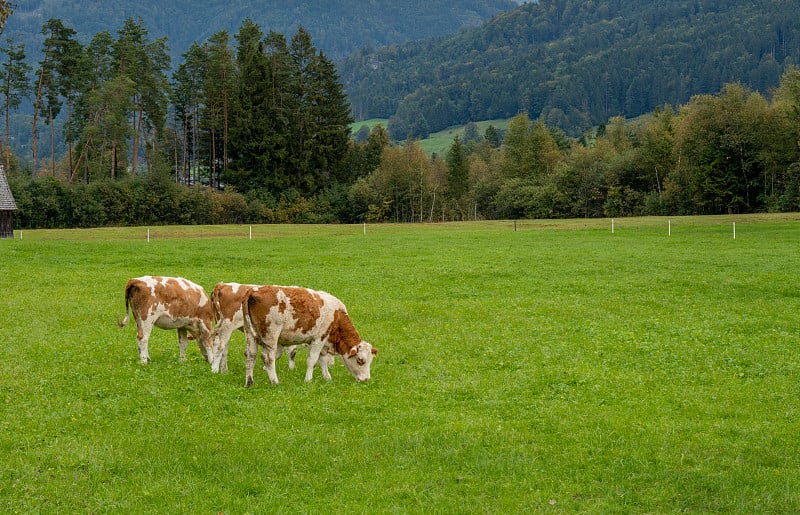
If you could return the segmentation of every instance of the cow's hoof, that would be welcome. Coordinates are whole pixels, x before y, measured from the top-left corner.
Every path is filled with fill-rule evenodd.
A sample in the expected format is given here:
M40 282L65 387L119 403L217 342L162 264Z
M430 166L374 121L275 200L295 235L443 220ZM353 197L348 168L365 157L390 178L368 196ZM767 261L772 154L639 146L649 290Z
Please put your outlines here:
M247 378L245 383L245 387L249 387L253 385L253 379L251 378Z

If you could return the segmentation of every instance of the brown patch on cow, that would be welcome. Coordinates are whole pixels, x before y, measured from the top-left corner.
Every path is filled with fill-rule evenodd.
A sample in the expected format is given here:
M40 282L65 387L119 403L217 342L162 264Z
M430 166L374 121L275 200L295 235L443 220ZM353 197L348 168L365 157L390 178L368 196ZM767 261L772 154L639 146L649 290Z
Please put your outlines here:
M134 318L138 321L146 318L151 306L154 301L150 293L150 289L145 282L138 279L132 279L127 282L125 293L126 299L126 311L129 305Z
M191 288L186 290L176 281L169 281L165 282L160 278L155 278L158 282L153 289L155 297L157 301L169 306L169 311L172 316L180 316L184 314L199 313L203 313L207 309L209 315L213 316L211 313L211 307L208 303L202 307L198 307L202 298L202 292Z
M287 306L286 302L282 301L281 300L278 306L279 313L283 314L287 308Z
M347 355L353 347L358 346L361 340L348 314L343 309L339 309L334 312L333 320L328 329L326 336L333 347L335 354Z
M138 281L135 296L135 301L139 307L139 313L142 318L146 318L156 304L161 303L167 307L166 313L175 318L183 317L200 319L209 325L206 330L211 329L211 322L213 318L213 312L211 304L207 299L201 307L200 302L207 297L203 290L188 284L188 289L183 289L183 283L173 278L166 278L154 276L153 280L157 281L151 293L150 287L146 281ZM190 331L195 330L187 326Z
M262 335L266 334L269 326L268 318L269 312L273 307L279 304L277 296L278 290L272 287L261 287L257 290L249 291L246 297L247 309L247 314L256 331L256 333Z
M301 288L282 288L283 292L289 299L295 318L295 329L303 333L307 333L314 328L319 318L321 309L323 302L320 296L314 292Z
M248 292L253 288L241 284L235 293L230 285L225 283L218 283L212 292L211 299L214 316L215 321L219 323L222 319L232 321L239 310Z

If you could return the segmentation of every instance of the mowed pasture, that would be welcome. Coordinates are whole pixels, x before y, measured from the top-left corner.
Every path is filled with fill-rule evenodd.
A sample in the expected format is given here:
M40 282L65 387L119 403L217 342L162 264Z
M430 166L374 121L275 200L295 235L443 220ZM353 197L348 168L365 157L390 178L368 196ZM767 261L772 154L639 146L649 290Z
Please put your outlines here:
M3 512L326 513L723 512L800 512L800 287L800 215L734 217L617 219L612 233L610 220L532 221L508 222L416 225L255 226L249 226L149 228L133 228L23 232L22 239L0 240L0 411L0 508ZM361 336L379 349L369 383L359 385L338 361L332 368L333 381L303 382L306 351L299 351L296 371L278 360L279 385L272 385L257 366L254 387L244 388L243 334L232 336L228 374L213 375L192 342L186 363L179 363L176 333L155 329L150 339L151 364L139 364L134 325L120 330L115 323L124 313L123 289L128 278L147 274L185 276L211 290L217 281L298 285L326 290L344 301Z

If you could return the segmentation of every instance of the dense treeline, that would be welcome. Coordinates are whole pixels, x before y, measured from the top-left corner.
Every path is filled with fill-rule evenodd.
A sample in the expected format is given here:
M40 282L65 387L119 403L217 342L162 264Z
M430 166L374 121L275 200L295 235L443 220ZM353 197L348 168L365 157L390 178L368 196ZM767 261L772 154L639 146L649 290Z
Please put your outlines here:
M737 83L728 84L716 95L698 95L676 110L667 105L635 120L614 117L577 140L568 138L562 130L521 113L509 122L500 148L488 133L478 141L454 142L445 159L427 158L415 143L387 148L376 171L355 184L350 192L367 207L367 220L409 221L490 218L616 217L638 215L678 215L800 210L800 71L791 67L783 76L772 100Z
M692 95L719 91L725 83L738 82L765 95L776 85L787 64L800 64L800 11L792 0L749 1L745 0L596 1L540 0L499 15L479 28L467 29L454 36L356 52L338 66L357 118L390 118L389 129L395 139L418 137L469 121L508 118L524 111L575 136L613 116L637 117L665 104L678 105L687 102Z
M228 32L221 31L202 44L193 44L170 80L167 76L170 63L165 39L151 40L141 22L128 19L114 38L108 31L96 34L86 46L77 41L75 31L52 19L43 26L44 40L43 58L31 84L26 82L29 70L19 46L11 44L1 50L7 56L2 79L5 114L19 106L22 97L31 97L34 104L31 176L56 175L70 184L170 174L176 182L229 187L263 196L301 194L309 197L343 180L342 163L349 147L350 109L331 61L313 46L310 35L301 27L290 40L275 31L265 35L252 20L244 20L232 46ZM59 114L63 118L62 133L67 148L63 156L56 154L52 144L50 156L37 153L38 125L46 125L52 142ZM13 173L15 164L6 129L5 166Z
M311 222L407 222L499 218L614 217L637 215L686 215L800 210L800 71L791 67L783 76L772 100L733 82L714 95L697 95L676 111L667 105L633 121L615 117L579 139L568 138L563 131L520 113L509 122L502 139L491 125L482 136L468 129L464 141L455 139L446 157L428 156L414 140L392 145L387 131L379 125L361 142L350 139L342 166L351 171L352 182L343 182L308 197L292 189L277 197L231 191L219 192L209 187L177 185L169 176L150 175L132 180L110 180L70 186L55 177L27 178L13 175L11 185L20 206L19 227L86 226L113 224Z
M698 214L793 210L800 209L800 72L790 66L771 98L739 83L729 83L715 94L698 95L676 110L667 104L631 121L616 115L575 140L543 116L516 115L502 135L492 126L481 136L472 125L444 156L427 156L413 139L394 145L388 131L380 125L367 134L350 135L350 107L334 67L301 26L290 39L277 32L263 33L258 25L246 19L232 39L224 30L191 47L170 78L165 39L151 40L141 23L129 19L116 35L99 32L84 46L60 20L48 20L42 62L27 85L23 51L13 44L5 48L2 83L6 117L23 94L32 95L36 109L33 123L45 125L54 139L55 119L61 115L67 150L63 155L38 155L34 144L33 167L20 167L7 142L2 153L20 209L17 224L21 228L174 223L424 221L487 218L620 216L644 214Z

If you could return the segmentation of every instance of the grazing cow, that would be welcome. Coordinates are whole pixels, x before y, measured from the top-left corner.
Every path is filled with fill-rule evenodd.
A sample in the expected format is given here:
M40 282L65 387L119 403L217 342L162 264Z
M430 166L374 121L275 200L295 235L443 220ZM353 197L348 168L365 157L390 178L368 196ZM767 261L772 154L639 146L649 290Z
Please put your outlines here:
M359 381L370 380L370 364L377 351L368 342L362 341L350 319L345 306L339 299L325 292L297 287L271 286L261 286L247 293L242 304L245 330L247 337L246 352L246 386L253 385L253 371L258 345L263 346L267 372L271 383L278 383L275 367L279 345L309 344L309 352L305 381L311 381L315 364L319 361L323 377L327 380L331 379L326 360L319 360L321 353L339 354L347 370Z
M150 360L148 349L149 336L154 326L163 329L177 329L180 349L180 360L185 362L188 343L187 332L196 338L201 352L205 359L211 362L212 352L212 312L210 300L202 287L184 278L149 276L130 279L125 287L125 318L117 324L124 328L130 320L129 308L137 325L137 337L141 362L146 365Z
M249 284L229 283L219 282L211 293L211 301L214 319L216 326L214 332L214 345L213 358L211 362L212 373L227 372L227 358L229 341L232 334L237 329L244 332L242 308L242 303L247 293L253 289L258 289L257 285ZM297 346L293 345L286 349L289 369L294 369ZM325 355L329 365L333 363L333 356ZM276 359L280 357L284 347L279 347ZM264 354L261 359L265 359Z

